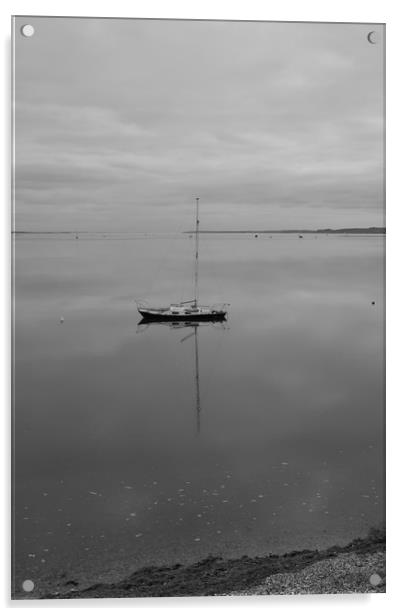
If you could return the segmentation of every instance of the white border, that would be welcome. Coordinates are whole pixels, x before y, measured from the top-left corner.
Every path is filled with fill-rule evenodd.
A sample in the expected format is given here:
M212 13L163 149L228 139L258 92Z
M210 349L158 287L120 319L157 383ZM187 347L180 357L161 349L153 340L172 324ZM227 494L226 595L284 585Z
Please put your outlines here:
M10 421L9 417L10 399L10 322L9 317L10 295L10 137L10 15L49 15L215 19L251 19L262 20L363 22L386 23L387 27L387 439L388 544L387 555L388 566L387 595L314 597L278 597L235 599L133 600L115 600L60 602L9 602L10 551L9 525L10 521L10 500L3 497L4 506L1 512L0 575L3 606L19 611L26 608L62 608L76 613L82 610L129 608L148 613L161 609L171 614L178 609L200 613L206 609L240 614L250 609L263 613L272 608L285 614L297 612L300 616L343 611L377 615L379 609L391 610L398 605L398 589L401 545L398 525L401 508L399 461L402 410L398 388L399 367L398 356L401 341L400 314L400 254L399 247L402 231L400 194L401 158L399 153L401 140L400 112L402 105L400 85L401 37L401 12L395 0L337 0L329 3L324 0L205 0L149 0L141 2L137 0L53 0L17 1L3 0L1 7L1 24L4 55L2 64L4 91L2 102L3 135L8 135L1 150L2 160L0 167L5 188L1 215L3 235L0 270L4 281L2 288L5 301L1 304L2 345L1 366L1 391L5 392L3 410L3 451L1 456L4 485L10 487Z

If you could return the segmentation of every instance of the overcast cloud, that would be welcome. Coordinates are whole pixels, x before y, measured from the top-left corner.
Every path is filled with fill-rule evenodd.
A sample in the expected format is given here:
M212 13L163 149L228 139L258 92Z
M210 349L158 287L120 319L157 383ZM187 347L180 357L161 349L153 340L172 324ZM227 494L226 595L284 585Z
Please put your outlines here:
M365 226L384 224L383 181L383 26L360 25L211 22L43 18L16 19L16 229L26 230L180 231L193 226L193 198L200 195L202 206L202 228L229 229ZM35 36L26 39L19 34L20 25L28 22L35 26ZM366 37L370 29L378 32L378 44L370 44Z

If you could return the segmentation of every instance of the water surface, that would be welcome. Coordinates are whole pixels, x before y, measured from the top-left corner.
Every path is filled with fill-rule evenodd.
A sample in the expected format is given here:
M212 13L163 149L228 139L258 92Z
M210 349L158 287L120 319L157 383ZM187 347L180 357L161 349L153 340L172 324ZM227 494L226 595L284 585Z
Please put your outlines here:
M20 236L16 240L15 281L15 585L32 578L38 589L53 589L71 580L85 583L97 579L113 579L146 564L194 561L211 553L227 556L251 555L344 543L384 520L384 316L383 293L384 238L377 236L304 236L202 235L200 251L200 293L202 302L231 302L227 325L201 325L197 328L201 409L196 409L194 328L181 328L160 324L140 325L133 298L145 298L156 304L191 299L193 241L187 235L84 234L75 239L75 235Z

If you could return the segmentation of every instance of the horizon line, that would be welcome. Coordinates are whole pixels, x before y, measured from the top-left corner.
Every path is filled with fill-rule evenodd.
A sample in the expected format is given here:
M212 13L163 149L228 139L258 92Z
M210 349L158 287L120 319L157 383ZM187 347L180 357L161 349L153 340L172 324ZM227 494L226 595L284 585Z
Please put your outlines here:
M350 227L330 227L314 228L268 229L200 229L198 233L298 233L302 232L307 233L331 232L354 231L371 231L376 230L386 232L386 226L374 226L362 227L358 226ZM22 233L29 234L41 233L46 234L82 234L97 233L102 234L107 233L111 234L150 233L195 233L195 230L184 230L146 231L132 230L128 231L110 230L24 230L12 230L11 233L14 234Z

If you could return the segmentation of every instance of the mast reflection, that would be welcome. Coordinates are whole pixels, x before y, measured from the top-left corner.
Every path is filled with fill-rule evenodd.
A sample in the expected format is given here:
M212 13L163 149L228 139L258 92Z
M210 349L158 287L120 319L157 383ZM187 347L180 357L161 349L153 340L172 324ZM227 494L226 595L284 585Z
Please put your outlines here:
M182 343L194 337L194 375L195 397L196 425L196 434L199 435L201 430L201 412L202 412L200 391L199 356L198 333L199 327L213 327L219 329L229 329L225 322L217 322L213 321L209 322L198 322L190 321L186 322L170 321L161 322L151 321L147 319L141 319L137 325L137 334L145 332L150 327L162 326L164 327L168 326L171 330L185 329L189 329L193 330L181 339L180 342Z

